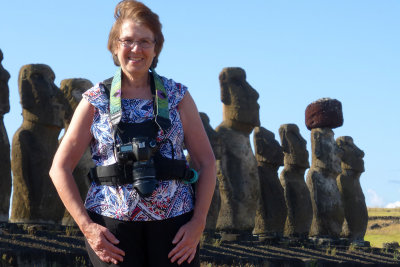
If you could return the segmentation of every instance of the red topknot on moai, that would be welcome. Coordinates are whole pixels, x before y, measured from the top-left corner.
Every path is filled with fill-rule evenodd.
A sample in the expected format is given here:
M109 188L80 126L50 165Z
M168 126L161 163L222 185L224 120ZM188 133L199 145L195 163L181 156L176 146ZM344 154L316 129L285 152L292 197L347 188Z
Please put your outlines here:
M305 112L305 119L306 125L309 130L316 128L328 128L333 129L339 127L343 125L343 119L342 106L341 102L335 99L326 98L322 98L308 105Z
M311 131L312 162L311 167L307 175L307 185L310 191L313 211L313 218L310 230L310 237L339 239L344 218L344 211L339 190L336 182L336 178L341 172L341 151L335 142L334 135L332 128L337 128L343 124L342 104L337 100L328 98L322 98L310 104L306 109L306 125Z

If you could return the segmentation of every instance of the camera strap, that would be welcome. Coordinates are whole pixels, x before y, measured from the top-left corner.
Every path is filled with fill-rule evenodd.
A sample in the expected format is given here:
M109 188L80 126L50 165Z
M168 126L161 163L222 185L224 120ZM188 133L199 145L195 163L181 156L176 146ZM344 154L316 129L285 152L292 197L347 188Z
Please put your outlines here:
M161 79L158 75L153 68L150 68L153 79L155 89L154 92L152 91L154 107L153 111L154 113L154 120L155 122L162 132L162 136L166 134L171 126L171 121L169 117L168 101L167 94L166 90ZM113 138L117 127L122 117L121 99L122 93L121 89L122 81L122 70L120 66L115 73L111 83L110 96L110 122L112 126L113 132Z

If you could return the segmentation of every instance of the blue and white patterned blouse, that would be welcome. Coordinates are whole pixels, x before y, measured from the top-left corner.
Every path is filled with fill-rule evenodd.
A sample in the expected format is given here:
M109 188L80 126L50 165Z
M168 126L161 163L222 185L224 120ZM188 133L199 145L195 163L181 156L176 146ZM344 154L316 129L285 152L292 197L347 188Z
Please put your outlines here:
M89 210L105 216L124 221L143 221L162 220L183 214L192 210L194 206L192 187L177 180L159 181L157 187L151 196L143 198L136 191L131 184L120 186L112 186L91 184L85 202L85 207ZM93 105L95 109L91 132L94 138L91 143L92 158L97 166L106 166L116 162L113 151L113 141L109 119L109 103L103 83L98 83L83 94L83 98ZM168 96L169 115L172 123L171 129L167 134L174 147L175 159L184 159L183 146L184 134L178 109L178 105L187 91L187 87L161 76ZM121 99L122 111L121 122L139 123L153 118L153 100L139 99ZM165 157L172 158L171 145L166 142L161 145L160 152ZM161 138L160 131L157 136Z

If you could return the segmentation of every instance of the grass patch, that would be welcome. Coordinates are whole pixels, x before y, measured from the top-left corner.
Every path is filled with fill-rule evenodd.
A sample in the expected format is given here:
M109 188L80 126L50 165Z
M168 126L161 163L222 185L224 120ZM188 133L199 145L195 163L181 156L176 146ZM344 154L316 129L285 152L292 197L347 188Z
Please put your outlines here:
M364 238L365 240L370 242L371 246L376 247L382 248L383 247L383 243L386 243L395 241L399 242L400 240L400 225L398 222L391 220L373 220L368 222L368 226L366 234ZM375 229L370 229L370 226L374 224L377 224L381 226L381 228Z
M370 234L366 234L364 238L364 240L369 241L372 247L383 248L383 243L387 243L395 241L397 241L397 243L400 239L400 233L392 235L387 236L389 235Z
M395 217L400 217L400 208L395 208L391 209L387 208L368 208L368 216L371 217L390 217L388 216Z

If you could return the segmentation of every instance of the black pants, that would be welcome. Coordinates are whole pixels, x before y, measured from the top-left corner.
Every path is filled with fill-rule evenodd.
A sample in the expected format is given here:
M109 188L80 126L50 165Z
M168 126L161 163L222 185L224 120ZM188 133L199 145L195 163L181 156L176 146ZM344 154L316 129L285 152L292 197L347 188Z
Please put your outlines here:
M193 267L200 266L199 253L199 246L197 249L196 256L189 265L186 261L179 265L176 262L172 264L168 258L169 253L174 247L172 241L179 228L191 219L192 212L187 213L176 217L160 221L132 222L122 221L102 216L96 213L88 211L89 215L93 221L108 228L116 237L120 242L117 246L125 252L124 261L117 265L102 262L85 240L87 250L92 264L96 267L108 266L151 267L184 266L189 266Z

